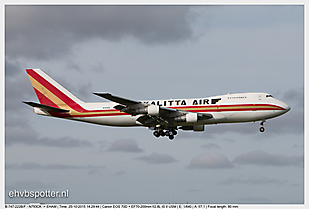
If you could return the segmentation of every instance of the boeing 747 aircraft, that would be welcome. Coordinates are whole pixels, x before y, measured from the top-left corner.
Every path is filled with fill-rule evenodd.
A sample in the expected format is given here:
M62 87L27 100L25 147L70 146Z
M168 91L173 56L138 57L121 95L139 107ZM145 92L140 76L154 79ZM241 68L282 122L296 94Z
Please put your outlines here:
M170 140L174 139L178 129L198 131L204 131L204 126L210 124L230 123L251 122L260 121L260 132L265 132L264 123L267 119L274 118L284 114L290 110L289 106L283 102L276 99L271 95L266 93L245 93L231 94L191 99L150 100L146 101L141 101L133 100L121 97L108 93L93 93L96 95L112 102L92 103L87 103L80 100L46 74L41 69L28 69L26 70L40 103L23 101L24 103L33 107L35 114L73 120L101 125L127 127L134 126L142 126L147 127L152 130L155 137L168 136Z

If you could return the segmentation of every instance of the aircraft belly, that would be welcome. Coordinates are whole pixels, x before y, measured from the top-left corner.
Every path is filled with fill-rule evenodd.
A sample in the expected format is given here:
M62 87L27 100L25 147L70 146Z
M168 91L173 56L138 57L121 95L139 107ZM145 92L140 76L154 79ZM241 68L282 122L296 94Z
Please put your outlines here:
M283 114L285 114L281 111L245 111L241 112L233 112L217 113L213 113L213 118L201 121L195 124L205 124L205 125L209 124L228 123L235 123L246 122L259 121L261 120L273 118Z
M247 112L246 115L247 115L246 117L248 122L253 121L257 121L261 120L268 119L275 117L276 117L281 114L280 112L282 111L250 111L252 112Z
M241 112L233 112L221 113L217 113L223 115L221 116L227 119L223 120L217 122L219 123L229 123L248 122L257 121L261 120L268 119L275 117L282 114L280 111L245 111Z
M136 123L136 119L135 117L127 116L106 116L102 117L94 117L74 118L74 120L96 124L100 125L119 126L138 126Z
M278 116L282 114L281 111L245 111L241 112L230 112L212 113L214 118L209 119L201 120L196 123L188 123L184 122L174 123L174 125L180 126L197 125L201 125L225 123L230 123L249 122L256 121L273 118ZM71 119L74 120L101 125L118 126L124 126L122 127L131 126L139 126L143 125L137 122L136 117L133 117L129 115L127 116L115 116L93 117L83 117Z

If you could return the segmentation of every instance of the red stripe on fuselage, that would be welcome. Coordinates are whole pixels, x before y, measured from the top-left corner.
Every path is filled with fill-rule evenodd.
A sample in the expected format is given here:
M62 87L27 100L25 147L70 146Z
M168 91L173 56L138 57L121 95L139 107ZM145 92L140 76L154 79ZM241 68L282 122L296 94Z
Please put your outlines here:
M211 106L204 106L202 106L206 109L201 109L200 110L201 106L191 106L191 108L191 109L185 111L194 112L228 112L255 111L267 111L284 110L284 108L275 105L261 104L255 106L270 106L268 107L264 107L254 108L255 105L251 104L246 104L244 105L220 105L212 106L213 107L219 107L219 109L208 109L206 108ZM131 115L126 113L119 111L115 109L110 109L112 110L102 110L98 111L97 110L98 114L88 114L70 115L68 116L73 118L80 117L96 117L103 116L101 117L108 116L114 116ZM235 107L235 106L239 107L246 106L246 107L250 106L253 108L243 108L233 109L223 108L227 106L230 107ZM66 115L64 114L59 114L58 117L66 117ZM114 112L112 113L103 113L105 112ZM181 107L184 108L190 108L190 107ZM178 109L174 107L170 108L176 109ZM51 114L55 116L57 116L52 113ZM270 107L274 107L277 109L272 108Z
M270 104L235 104L233 105L218 105L196 106L188 106L172 107L168 107L166 108L178 109L187 108L185 109L191 108L189 109L202 108L217 108L219 107L220 109L232 107L252 107L254 108L247 108L247 110L255 109L259 109L253 107L256 106L266 106L272 110L285 110L285 109L279 106ZM230 110L234 110L236 111L238 109L228 109ZM273 107L277 108L278 109L270 108ZM264 109L264 108L265 107L261 108ZM215 109L213 110L218 110L216 109Z

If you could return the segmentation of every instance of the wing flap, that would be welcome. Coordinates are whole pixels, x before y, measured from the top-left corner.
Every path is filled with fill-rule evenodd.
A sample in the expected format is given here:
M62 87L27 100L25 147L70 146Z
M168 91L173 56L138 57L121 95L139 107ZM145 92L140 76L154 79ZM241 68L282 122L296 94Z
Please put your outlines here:
M152 117L148 115L144 115L140 117L136 120L146 126L154 126L158 124L159 124L159 122L156 117Z

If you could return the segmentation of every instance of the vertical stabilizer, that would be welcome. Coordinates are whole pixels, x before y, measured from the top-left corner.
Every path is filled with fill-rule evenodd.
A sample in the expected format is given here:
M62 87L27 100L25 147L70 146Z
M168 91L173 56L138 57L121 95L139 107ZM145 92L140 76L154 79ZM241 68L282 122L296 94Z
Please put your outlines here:
M27 69L26 71L28 75L33 87L36 94L39 100L42 105L46 105L52 107L64 109L68 109L74 110L79 112L85 110L82 106L84 102L83 102L50 77L40 69Z

